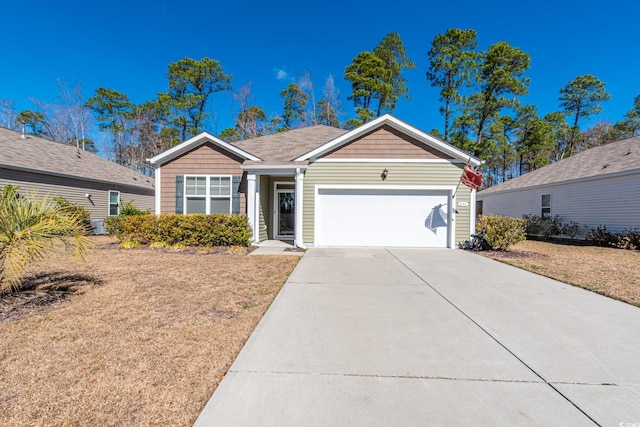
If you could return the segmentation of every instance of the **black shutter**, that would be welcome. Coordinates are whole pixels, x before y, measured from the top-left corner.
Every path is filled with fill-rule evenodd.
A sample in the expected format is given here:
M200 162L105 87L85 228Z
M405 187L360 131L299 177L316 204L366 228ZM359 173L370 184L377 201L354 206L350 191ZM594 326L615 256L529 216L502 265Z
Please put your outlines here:
M183 208L184 204L184 176L178 175L176 178L176 197L175 214L184 214Z
M241 176L233 176L232 179L232 214L240 214L240 194Z

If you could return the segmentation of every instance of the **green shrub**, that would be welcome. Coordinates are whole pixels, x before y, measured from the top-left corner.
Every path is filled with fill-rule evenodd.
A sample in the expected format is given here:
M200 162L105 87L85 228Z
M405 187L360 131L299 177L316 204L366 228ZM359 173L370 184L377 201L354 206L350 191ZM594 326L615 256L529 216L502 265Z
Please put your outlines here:
M134 205L133 201L128 202L122 201L120 205L120 211L119 215L122 216L141 215L145 215L150 213L150 210L148 209L144 211L141 210Z
M544 218L536 215L524 215L523 217L526 222L525 231L527 235L543 236L547 238L561 233L562 224L561 224L559 216L548 217Z
M525 240L525 230L526 220L502 216L480 216L477 222L477 230L485 230L485 239L489 245L498 250L507 250L509 246Z
M635 250L640 249L640 231L637 229L626 229L619 233L613 233L607 230L606 225L601 225L594 229L590 230L587 234L586 238L587 242L595 246L608 247L631 250Z
M163 242L169 246L250 246L252 233L246 215L215 214L211 215L198 214L188 215L164 214L159 216L149 214L145 215L138 215L111 217L106 220L106 225L108 233L117 237L119 241L134 241L144 245L153 242Z
M88 210L83 207L73 203L62 197L54 197L52 199L60 210L62 212L72 217L77 217L81 224L84 233L87 235L91 234L92 229L91 225L90 214Z

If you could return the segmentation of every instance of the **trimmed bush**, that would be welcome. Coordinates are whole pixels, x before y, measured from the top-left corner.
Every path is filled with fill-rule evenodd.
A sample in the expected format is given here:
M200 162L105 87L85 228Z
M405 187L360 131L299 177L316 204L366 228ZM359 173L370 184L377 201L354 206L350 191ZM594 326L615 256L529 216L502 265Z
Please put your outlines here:
M544 218L536 215L524 215L523 217L526 222L526 234L530 236L543 236L547 238L555 235L559 235L563 226L560 221L560 217L556 216Z
M147 214L143 215L120 216L107 218L106 225L108 233L117 237L120 242L127 241L134 241L144 245L153 242L162 242L169 246L250 246L252 233L246 215L212 214L213 215L196 214L188 215L168 214L158 215Z
M635 250L640 249L640 231L637 229L630 230L626 229L619 233L613 233L607 230L606 225L602 225L589 231L586 237L587 242L595 246L616 248L620 249Z
M485 230L484 238L491 247L498 250L507 250L509 246L520 242L526 239L525 230L526 220L502 216L493 215L495 216L479 216L477 223L477 230Z

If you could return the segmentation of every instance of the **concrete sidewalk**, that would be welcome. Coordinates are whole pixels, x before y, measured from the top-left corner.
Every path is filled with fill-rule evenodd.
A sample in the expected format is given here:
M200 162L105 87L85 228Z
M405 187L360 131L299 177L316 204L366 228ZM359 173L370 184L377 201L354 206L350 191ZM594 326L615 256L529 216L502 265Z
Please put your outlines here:
M196 426L303 425L614 425L640 423L640 309L459 250L389 249L310 249L304 256L196 422Z

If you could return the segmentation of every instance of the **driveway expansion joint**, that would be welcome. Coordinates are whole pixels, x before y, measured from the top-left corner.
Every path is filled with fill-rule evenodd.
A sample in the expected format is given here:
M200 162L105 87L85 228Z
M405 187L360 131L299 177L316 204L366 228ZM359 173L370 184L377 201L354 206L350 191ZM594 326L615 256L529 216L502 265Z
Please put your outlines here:
M434 286L425 280L410 267L388 249L385 249L389 254L421 281L455 309L470 321L505 350L510 354L536 376L542 380L546 384L554 391L568 402L597 426L602 427L599 423L579 406L563 393L549 381L529 365L521 358L517 355L496 337L449 299Z

